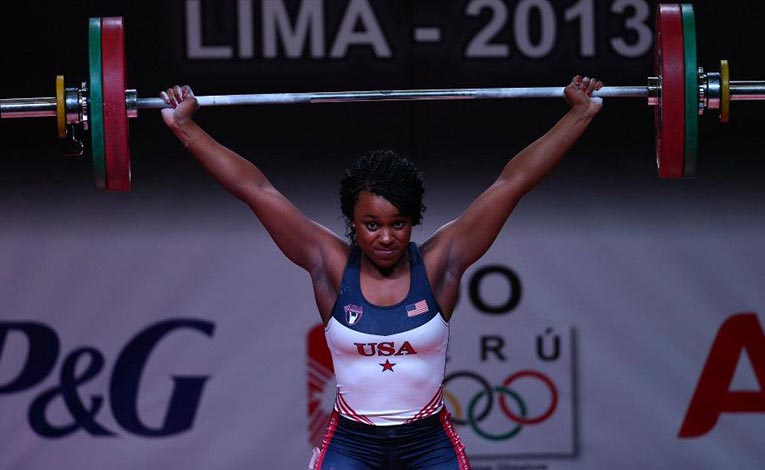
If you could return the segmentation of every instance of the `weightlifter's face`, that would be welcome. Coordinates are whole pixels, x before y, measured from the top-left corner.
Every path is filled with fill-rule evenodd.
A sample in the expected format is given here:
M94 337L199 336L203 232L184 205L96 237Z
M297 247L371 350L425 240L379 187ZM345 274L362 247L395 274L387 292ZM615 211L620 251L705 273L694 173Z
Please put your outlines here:
M401 214L398 208L381 196L365 191L360 193L354 211L353 221L358 244L365 256L376 266L383 269L390 269L403 260L411 237L412 227L412 218Z

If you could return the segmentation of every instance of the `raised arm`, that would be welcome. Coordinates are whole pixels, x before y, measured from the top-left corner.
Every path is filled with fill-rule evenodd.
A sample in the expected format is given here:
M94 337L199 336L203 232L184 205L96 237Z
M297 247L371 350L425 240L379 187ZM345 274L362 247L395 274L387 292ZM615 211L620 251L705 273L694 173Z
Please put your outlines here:
M226 189L249 206L265 227L277 245L288 258L311 273L315 288L322 288L318 283L326 281L333 271L343 270L347 250L346 242L324 227L308 218L270 183L264 174L254 164L219 143L191 119L199 105L189 86L175 86L159 95L174 108L162 109L162 117L165 123L209 174ZM334 301L334 292L328 292L329 298ZM322 299L318 299L322 311ZM322 296L321 292L317 291L317 296ZM331 282L324 289L335 283Z
M571 108L548 132L525 148L508 162L495 182L476 199L458 218L439 229L422 247L429 269L433 271L430 276L444 309L455 300L459 281L464 271L488 250L519 200L553 170L583 133L603 105L600 99L590 97L592 91L602 87L601 81L576 75L565 89L564 95Z

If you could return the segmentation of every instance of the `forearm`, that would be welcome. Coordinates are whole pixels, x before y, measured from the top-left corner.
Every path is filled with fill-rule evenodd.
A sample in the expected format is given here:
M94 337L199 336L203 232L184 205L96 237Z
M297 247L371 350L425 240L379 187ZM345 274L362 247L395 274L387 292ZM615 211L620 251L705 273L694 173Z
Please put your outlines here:
M546 133L524 149L509 161L504 168L498 181L512 181L519 193L524 194L532 189L548 174L556 167L585 131L597 113L590 105L579 105L573 107Z
M270 184L264 174L248 160L219 143L193 121L187 121L182 124L170 127L172 131L186 148L214 179L235 196L247 202L247 193L253 189L266 184Z

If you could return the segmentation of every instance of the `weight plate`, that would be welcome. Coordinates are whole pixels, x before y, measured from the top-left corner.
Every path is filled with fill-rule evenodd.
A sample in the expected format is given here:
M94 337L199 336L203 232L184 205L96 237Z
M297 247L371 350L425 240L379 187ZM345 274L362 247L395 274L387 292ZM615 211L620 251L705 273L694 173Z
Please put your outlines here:
M685 98L684 51L681 7L676 4L660 4L656 17L655 40L655 75L661 78L661 97L655 111L656 139L656 155L659 178L681 178L684 172L685 106Z
M104 145L103 102L101 71L102 67L101 54L101 18L90 18L89 23L89 96L88 115L91 140L91 152L94 174L95 185L98 190L106 190L106 171Z
M63 139L66 138L66 120L65 97L65 81L63 75L56 75L56 106L57 128L57 134L59 139Z
M722 123L728 123L730 116L730 74L728 60L721 60L720 66L721 74L721 96L720 119Z
M685 125L684 166L683 177L693 177L695 173L698 147L698 114L699 107L698 92L698 73L695 18L693 6L689 4L681 4L683 27L684 50L685 64Z
M107 179L107 191L130 191L130 159L128 121L125 97L126 82L126 65L123 21L121 17L108 17L101 20L102 34L101 38L102 54L103 103L105 138L105 148Z

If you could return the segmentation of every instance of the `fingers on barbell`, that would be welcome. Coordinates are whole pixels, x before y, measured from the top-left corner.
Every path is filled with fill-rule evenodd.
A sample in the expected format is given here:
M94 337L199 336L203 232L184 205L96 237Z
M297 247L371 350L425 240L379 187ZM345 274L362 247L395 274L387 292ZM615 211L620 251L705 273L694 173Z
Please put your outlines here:
M168 104L175 108L177 105L176 98L175 100L174 92L172 88L168 88L168 89L160 93L160 97Z
M182 102L188 98L193 98L194 96L192 89L187 85L182 86L176 85L164 91L160 92L160 97L165 103L169 104L175 108Z
M591 95L594 87L594 80L589 77L584 77L582 81L581 91L582 90L583 91L589 96Z
M603 82L595 78L589 77L583 77L581 82L576 85L589 96L591 96L593 91L600 90L604 86Z
M590 79L590 83L588 89L591 91L599 90L603 85L602 81L598 80L597 78L591 77Z
M586 93L588 96L592 94L593 91L601 89L603 85L602 81L589 77L584 77L580 75L577 75L572 78L570 85Z
M171 104L171 102L168 93L165 91L161 91L159 95L162 100L167 104Z
M168 104L175 108L177 107L181 100L179 95L176 90L176 87L172 87L160 93L161 98Z

